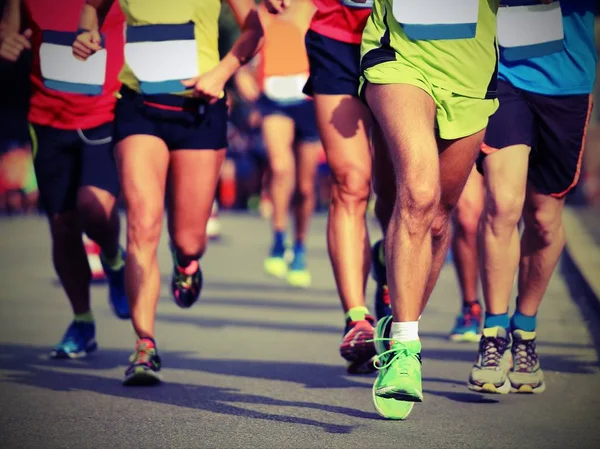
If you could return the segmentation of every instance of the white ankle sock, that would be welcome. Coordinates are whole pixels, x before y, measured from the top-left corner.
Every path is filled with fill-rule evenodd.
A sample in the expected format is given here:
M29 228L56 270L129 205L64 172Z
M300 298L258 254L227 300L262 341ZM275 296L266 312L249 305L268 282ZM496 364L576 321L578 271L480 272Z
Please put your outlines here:
M414 321L412 322L393 322L391 330L392 339L397 341L402 342L414 341L419 340L418 329L419 321Z

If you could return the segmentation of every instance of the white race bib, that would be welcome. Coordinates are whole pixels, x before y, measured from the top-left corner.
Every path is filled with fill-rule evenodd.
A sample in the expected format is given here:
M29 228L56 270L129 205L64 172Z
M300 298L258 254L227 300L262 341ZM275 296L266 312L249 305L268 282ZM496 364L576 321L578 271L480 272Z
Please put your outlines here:
M562 13L559 2L554 2L548 5L544 4L523 6L500 7L498 12L497 23L498 42L502 50L502 57L509 61L516 61L550 54L562 51L564 47L564 33Z
M393 15L400 24L408 37L414 40L446 40L475 38L479 11L479 0L393 0Z
M142 93L149 94L178 93L187 89L180 81L196 77L199 73L198 54L194 31L194 23L175 25L151 25L127 27L126 32L125 60L139 81Z
M98 95L102 93L106 75L107 57L107 50L103 49L95 53L85 61L80 61L73 56L72 45L78 33L72 32L44 31L39 52L41 72L44 84L47 88L64 92L91 95Z
M368 8L368 9L372 8L373 4L373 0L341 0L342 4L348 7L355 8Z
M299 75L276 76L271 76L266 78L264 84L264 93L271 100L282 103L290 103L302 101L308 98L303 92L303 89L308 79L309 75L307 74L297 74Z

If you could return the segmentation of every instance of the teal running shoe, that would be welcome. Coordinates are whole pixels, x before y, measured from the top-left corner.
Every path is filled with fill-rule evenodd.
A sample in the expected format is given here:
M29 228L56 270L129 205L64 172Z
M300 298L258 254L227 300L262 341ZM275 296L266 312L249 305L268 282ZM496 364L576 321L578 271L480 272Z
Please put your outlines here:
M50 353L50 357L54 359L72 359L81 358L86 356L97 349L97 344L95 338L95 322L73 321L69 326L61 342L54 347Z
M455 325L451 331L449 337L450 340L458 342L478 342L481 336L482 314L480 303L475 303L462 309L462 313L457 317Z
M123 263L116 269L112 267L106 262L102 256L100 257L104 271L109 285L109 302L114 313L119 319L129 319L131 316L125 286L125 268L124 261L126 257L124 249L120 247L119 251L121 251Z

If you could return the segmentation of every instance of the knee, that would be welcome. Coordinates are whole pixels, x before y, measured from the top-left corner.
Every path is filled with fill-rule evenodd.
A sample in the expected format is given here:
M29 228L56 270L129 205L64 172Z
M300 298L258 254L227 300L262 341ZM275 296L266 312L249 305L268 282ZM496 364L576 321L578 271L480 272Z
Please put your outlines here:
M51 234L54 241L61 241L73 239L81 239L82 231L81 223L78 214L74 211L71 211L57 214L55 214L49 217Z
M298 183L296 191L296 202L304 202L309 200L315 196L315 186L313 180L305 181Z
M524 211L523 216L525 228L528 234L533 236L537 239L541 246L545 247L557 242L561 237L563 230L561 214L553 211L541 209L530 211Z
M171 237L174 248L178 254L187 258L198 259L205 252L207 238L205 230L200 225L195 227L186 229L177 229L173 230Z
M130 207L127 212L127 235L128 243L134 247L131 249L138 249L145 248L152 249L157 245L160 238L162 227L162 216L163 218L162 208L146 204L138 204L133 207Z
M524 192L519 192L509 188L502 189L504 190L488 194L486 198L485 215L485 219L495 233L499 233L505 231L512 231L517 225L521 217L525 195Z
M479 220L481 215L481 210L471 203L460 202L454 211L453 218L454 227L456 232L461 235L473 236L477 234Z
M446 211L439 213L440 201L440 186L433 183L422 183L411 185L408 183L399 187L397 200L401 206L398 209L401 219L408 225L409 232L414 233L419 232L424 228L431 228L436 217L439 216L439 228L441 229L444 221L448 219Z
M293 182L294 176L294 167L293 160L286 157L280 157L276 158L273 158L270 163L270 167L272 179L276 182L287 181Z
M77 210L85 223L97 223L106 222L110 217L113 211L115 204L115 199L107 192L97 192L96 189L88 187L84 187L79 190L77 200Z
M344 172L333 176L332 203L339 204L346 208L353 209L358 207L362 207L366 208L370 193L370 175L362 170L354 168L344 170Z

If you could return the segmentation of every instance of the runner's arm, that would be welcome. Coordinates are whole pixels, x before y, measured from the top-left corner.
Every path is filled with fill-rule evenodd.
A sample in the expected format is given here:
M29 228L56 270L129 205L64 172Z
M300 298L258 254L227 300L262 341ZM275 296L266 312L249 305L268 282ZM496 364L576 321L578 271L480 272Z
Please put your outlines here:
M21 12L22 0L7 0L4 7L2 18L0 22L0 59L12 62L16 62L23 51L31 49L31 44L29 40L32 34L30 29L25 30L22 34L20 33L21 19Z
M114 0L87 0L83 6L80 16L78 28L82 31L78 35L73 45L73 53L76 58L81 60L85 60L97 51L101 50L101 38L99 30Z

